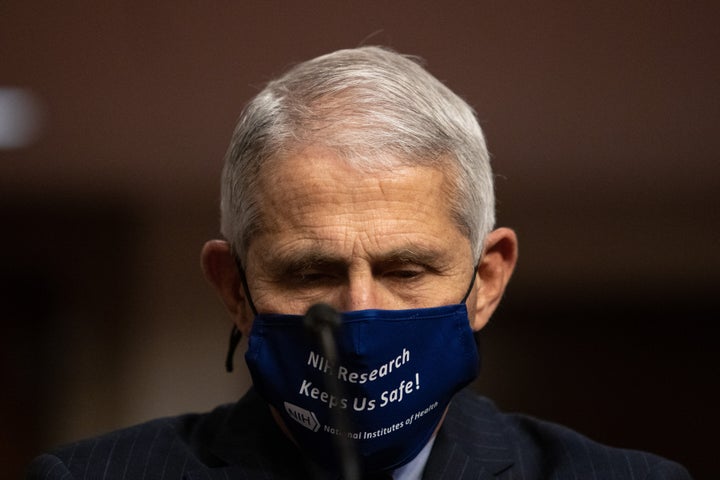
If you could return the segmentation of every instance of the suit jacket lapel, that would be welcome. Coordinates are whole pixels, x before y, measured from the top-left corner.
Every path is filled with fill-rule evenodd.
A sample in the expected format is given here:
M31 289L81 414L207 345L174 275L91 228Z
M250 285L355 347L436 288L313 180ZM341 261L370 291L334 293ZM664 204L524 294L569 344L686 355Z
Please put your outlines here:
M231 410L209 446L209 451L217 460L217 467L186 472L187 480L215 478L226 480L238 479L261 480L280 478L304 478L306 470L305 461L295 446L278 428L270 413L268 406L252 388Z
M480 480L491 479L512 466L514 462L512 445L507 437L503 423L494 405L489 401L466 391L462 391L454 398L447 415L437 437L422 478L429 480L444 479Z

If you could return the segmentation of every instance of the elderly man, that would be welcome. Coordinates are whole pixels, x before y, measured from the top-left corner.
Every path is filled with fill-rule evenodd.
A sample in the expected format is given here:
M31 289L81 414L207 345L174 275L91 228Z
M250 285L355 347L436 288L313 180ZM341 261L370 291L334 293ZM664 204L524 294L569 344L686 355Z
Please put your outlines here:
M233 328L228 364L241 335L250 339L246 356L254 386L239 403L204 414L159 420L72 445L35 461L31 471L39 478L367 478L379 475L394 479L690 478L681 466L653 455L604 447L562 427L516 415L500 414L489 401L464 388L477 376L479 361L473 335L486 325L501 298L517 259L517 238L511 229L494 227L493 180L483 134L469 106L412 60L382 48L369 47L335 52L298 65L263 89L243 111L226 157L222 183L222 233L226 239L209 241L202 250L202 268L232 316Z

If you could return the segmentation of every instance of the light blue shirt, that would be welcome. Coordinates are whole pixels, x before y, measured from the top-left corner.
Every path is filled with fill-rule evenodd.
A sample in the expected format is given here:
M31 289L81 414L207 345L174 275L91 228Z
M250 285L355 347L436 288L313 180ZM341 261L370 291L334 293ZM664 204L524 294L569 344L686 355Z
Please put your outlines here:
M433 436L415 458L408 463L394 470L392 476L394 480L421 480L423 472L433 446L435 438L434 434Z

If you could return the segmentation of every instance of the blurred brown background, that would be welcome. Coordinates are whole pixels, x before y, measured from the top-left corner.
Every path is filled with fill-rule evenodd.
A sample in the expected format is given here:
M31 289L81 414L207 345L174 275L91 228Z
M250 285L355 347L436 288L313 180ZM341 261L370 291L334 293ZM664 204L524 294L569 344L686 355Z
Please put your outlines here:
M521 261L503 305L483 337L484 371L478 386L502 407L562 422L605 443L657 452L684 463L697 478L711 477L718 431L717 299L720 282L720 67L720 9L717 2L435 2L403 1L238 2L0 2L0 88L20 87L34 95L42 126L34 142L0 151L0 464L7 478L17 478L31 456L53 445L158 416L208 408L237 398L247 386L247 373L225 375L222 364L230 325L225 313L199 271L199 249L205 240L217 235L218 180L224 151L242 105L267 80L295 62L342 47L381 43L425 58L429 69L475 106L487 135L498 177L499 223L516 228L521 239Z

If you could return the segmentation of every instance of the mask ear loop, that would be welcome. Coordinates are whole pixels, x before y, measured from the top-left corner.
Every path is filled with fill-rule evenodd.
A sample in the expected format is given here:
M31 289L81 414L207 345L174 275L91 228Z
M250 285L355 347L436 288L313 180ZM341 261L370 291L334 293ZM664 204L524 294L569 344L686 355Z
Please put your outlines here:
M465 303L467 300L475 284L479 266L479 263L477 264L473 272L472 278L469 286L463 298L460 303Z
M234 323L233 324L231 331L228 350L225 362L225 368L228 373L233 372L233 360L235 352L239 343L242 338L242 334ZM246 298L251 309L254 315L257 315L257 311L251 297L247 282L245 273L239 260L235 257L235 261Z
M242 337L242 333L238 330L234 323L230 335L229 346L225 362L225 366L226 372L231 373L233 370L233 360L235 351Z

